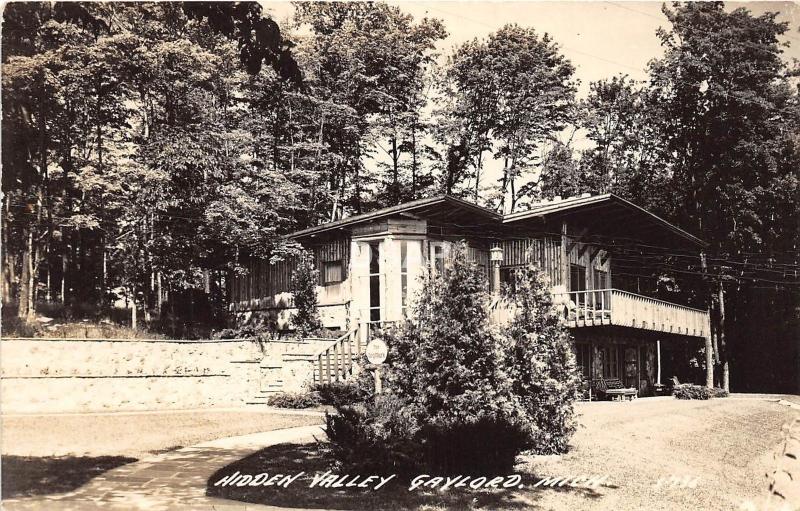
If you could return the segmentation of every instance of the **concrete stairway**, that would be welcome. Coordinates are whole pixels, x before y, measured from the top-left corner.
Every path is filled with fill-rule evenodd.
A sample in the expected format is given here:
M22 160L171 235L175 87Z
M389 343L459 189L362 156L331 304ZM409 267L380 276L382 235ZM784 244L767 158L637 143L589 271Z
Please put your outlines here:
M265 404L270 396L283 392L298 392L313 381L317 381L318 366L317 361L319 353L334 343L335 339L320 339L314 338L301 341L270 341L265 344L263 352L264 356L259 363L254 365L257 372L252 379L257 383L247 404Z

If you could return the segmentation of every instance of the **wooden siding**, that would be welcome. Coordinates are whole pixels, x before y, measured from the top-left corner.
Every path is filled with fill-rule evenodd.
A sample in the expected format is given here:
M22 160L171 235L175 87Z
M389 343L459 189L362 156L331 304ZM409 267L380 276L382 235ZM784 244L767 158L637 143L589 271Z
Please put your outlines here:
M323 272L322 263L338 261L342 261L342 282L348 278L348 268L350 260L350 238L344 238L327 243L311 247L315 262L316 267L319 272L319 285L323 285Z
M561 270L560 239L547 237L545 238L535 238L508 240L502 241L494 245L503 249L503 261L500 268L518 267L525 265L532 260L548 275L552 286L561 285L563 280Z
M611 283L610 258L606 257L606 252L602 249L598 251L596 247L578 242L573 243L568 239L567 244L571 246L566 258L566 262L562 263L561 239L553 237L523 239L505 240L494 244L503 249L503 261L500 268L506 269L524 266L531 261L535 262L549 277L551 286L569 286L569 282L564 280L569 276L569 265L576 264L585 267L587 272L586 281L588 289L593 289L594 283L594 272L603 271L607 273L606 287L610 287Z
M297 265L296 258L291 258L273 263L265 259L253 258L242 263L246 270L244 274L234 275L231 280L231 302L236 305L238 309L246 309L265 308L291 305L277 303L276 296L291 291L291 276ZM348 274L350 243L350 239L344 238L325 243L306 247L312 252L317 270L320 270L320 286L322 282L322 263L342 260L342 278L346 281Z
M555 294L555 303L560 304L558 309L570 328L578 328L611 325L696 337L706 337L709 333L709 317L708 312L616 289L599 290ZM495 323L504 324L514 317L516 310L515 305L505 300L498 300L492 305L491 318Z

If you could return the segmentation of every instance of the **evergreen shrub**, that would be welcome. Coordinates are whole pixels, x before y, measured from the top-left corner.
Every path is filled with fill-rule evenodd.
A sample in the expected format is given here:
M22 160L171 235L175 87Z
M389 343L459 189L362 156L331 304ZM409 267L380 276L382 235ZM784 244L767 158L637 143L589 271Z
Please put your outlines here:
M518 306L527 311L505 327L490 324L485 274L467 259L464 247L455 249L449 269L442 275L428 275L423 279L421 296L415 301L411 320L382 334L391 350L382 370L384 375L383 394L356 404L334 403L338 413L327 416L327 431L331 454L342 467L412 473L421 469L443 474L491 473L512 470L516 455L525 450L544 452L563 452L574 429L572 406L578 379L568 336L557 320L545 288L533 284L531 280L541 278L540 273L530 273L522 283L540 294Z
M280 408L301 409L314 407L319 405L320 402L317 396L311 393L302 393L284 392L270 396L267 400L268 405Z

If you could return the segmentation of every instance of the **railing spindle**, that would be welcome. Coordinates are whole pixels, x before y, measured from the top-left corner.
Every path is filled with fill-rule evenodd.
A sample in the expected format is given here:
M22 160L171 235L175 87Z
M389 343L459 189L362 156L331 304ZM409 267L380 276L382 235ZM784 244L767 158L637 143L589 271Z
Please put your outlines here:
M331 369L330 352L330 348L329 348L325 350L326 364L327 379L326 383L330 384L332 382L331 377Z
M334 373L335 381L338 382L339 380L339 352L338 347L339 343L335 343L333 346L334 358Z

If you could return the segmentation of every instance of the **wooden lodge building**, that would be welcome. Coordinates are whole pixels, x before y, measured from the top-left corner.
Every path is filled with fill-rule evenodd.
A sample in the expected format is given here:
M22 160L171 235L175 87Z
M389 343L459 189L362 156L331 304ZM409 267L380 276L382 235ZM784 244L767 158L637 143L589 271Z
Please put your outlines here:
M686 376L688 353L700 347L709 333L708 311L651 298L651 292L631 270L631 252L640 246L699 257L705 242L630 202L610 194L594 196L587 195L539 203L527 211L503 215L450 196L426 198L308 228L287 236L313 252L319 275L318 297L324 326L347 332L333 348L334 366L331 370L331 349L320 355L317 375L345 377L354 353L360 352L373 326L403 320L417 291L422 271L444 272L453 243L466 241L469 256L487 275L487 284L495 297L491 305L493 321L505 321L511 313L497 293L503 282L510 282L513 271L533 259L549 277L555 299L573 335L577 360L585 379L617 378L643 395L651 395L671 375ZM290 261L273 264L260 260L249 262L249 273L231 280L232 309L246 317L258 311L269 314L281 329L287 327L291 312Z

